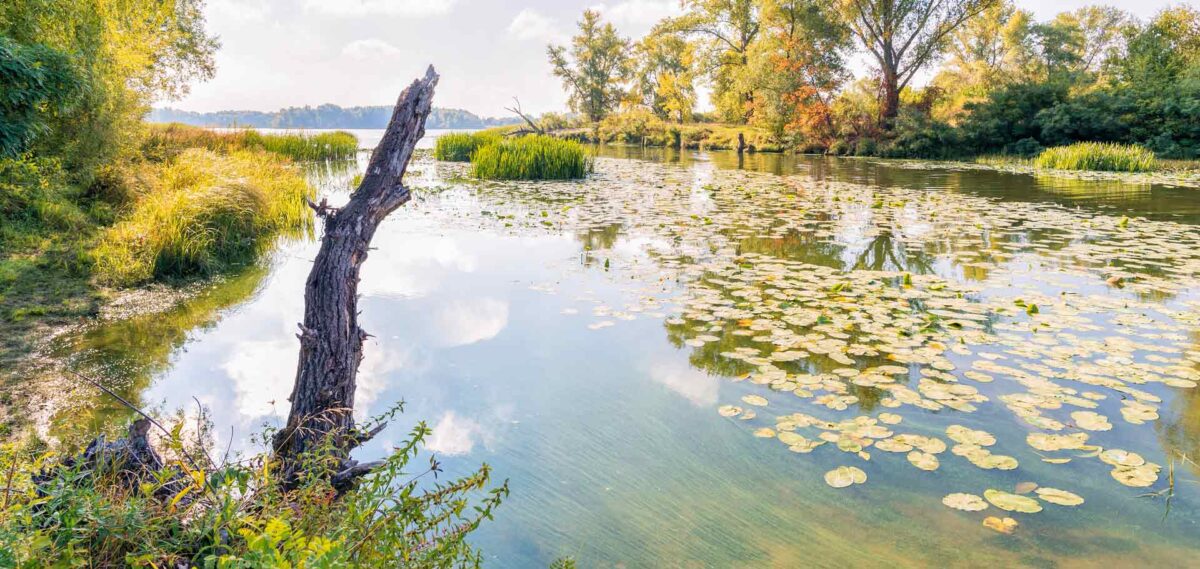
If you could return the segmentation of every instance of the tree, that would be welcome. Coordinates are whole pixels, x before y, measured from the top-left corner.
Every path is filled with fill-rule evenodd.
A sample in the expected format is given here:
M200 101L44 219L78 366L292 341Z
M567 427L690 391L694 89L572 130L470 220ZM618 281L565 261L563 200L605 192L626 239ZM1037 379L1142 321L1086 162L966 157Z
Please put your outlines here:
M39 144L41 152L62 157L65 169L82 185L90 184L97 169L135 150L142 119L153 101L181 96L193 81L210 78L214 72L214 55L219 43L204 31L203 0L7 0L0 2L0 32L18 44L41 45L69 56L84 83L78 100L68 111L47 118L48 131Z
M696 100L695 79L696 49L684 36L657 27L635 45L635 79L633 93L640 102L650 108L660 119L684 122L691 119Z
M881 121L884 127L890 129L899 111L901 90L908 86L915 75L941 54L951 33L966 22L993 5L1000 0L841 0L843 13L853 33L871 54L879 68L881 87Z
M618 106L624 93L622 85L628 77L630 69L629 41L619 36L611 23L601 23L599 12L590 9L585 11L578 25L579 33L572 38L569 54L566 47L549 45L548 52L554 75L560 78L569 93L571 110L582 113L591 121L599 121Z
M751 65L754 89L750 122L768 129L779 140L790 134L799 135L819 144L827 142L833 135L831 104L837 92L849 76L842 56L849 40L848 30L838 19L831 3L818 0L765 0L762 4L762 36L751 48Z
M1158 91L1191 73L1193 79L1200 79L1200 10L1183 5L1163 10L1141 30L1130 30L1126 57L1112 63L1121 81L1131 87Z
M754 91L750 81L746 76L751 47L761 31L760 0L681 0L688 13L663 24L665 28L702 40L702 66L701 71L712 83L712 102L724 120L741 123L747 120Z
M943 120L954 121L958 119L967 103L982 101L993 90L1029 77L1036 58L1032 13L1017 9L1011 0L1004 0L993 5L963 24L950 36L947 49L948 59L932 82L944 94L935 106L933 117Z
M1074 49L1074 57L1080 72L1099 72L1105 61L1119 56L1122 50L1127 29L1134 25L1135 20L1131 15L1117 8L1108 6L1087 6L1074 11L1062 13L1056 16L1052 23L1068 31L1072 38L1068 45Z
M411 195L402 180L417 142L424 136L424 123L430 111L438 76L431 66L423 79L415 81L401 93L384 136L374 150L362 180L346 205L334 210L324 203L313 207L325 220L321 246L306 282L304 322L300 326L300 353L287 424L276 434L272 447L283 464L285 480L296 481L302 473L297 469L311 453L328 453L334 465L332 483L339 491L349 487L358 477L369 473L375 464L359 464L348 456L352 450L379 432L383 425L368 433L356 430L353 415L357 373L363 357L362 346L369 335L358 325L357 288L362 263L367 259L375 230L391 212L409 201Z

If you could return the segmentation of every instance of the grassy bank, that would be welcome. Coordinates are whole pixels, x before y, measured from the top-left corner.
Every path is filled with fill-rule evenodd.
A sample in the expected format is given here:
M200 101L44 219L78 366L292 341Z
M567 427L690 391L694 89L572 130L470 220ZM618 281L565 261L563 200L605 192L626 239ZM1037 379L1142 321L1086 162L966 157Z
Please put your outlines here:
M262 150L300 161L323 160L340 160L354 157L358 150L358 142L355 136L345 131L340 131L310 134L304 133L264 134L254 130L217 131L175 123L148 125L148 133L142 145L142 154L148 158L161 160L172 157L187 148L203 148L218 152L226 153L237 150Z
M311 221L303 199L312 192L291 156L344 156L350 145L323 140L242 132L225 134L172 125L150 126L133 158L104 167L89 186L78 185L57 159L27 157L0 160L0 376L15 377L20 363L42 340L61 328L94 314L123 287L161 280L204 276L250 261L281 232L306 228ZM4 394L0 401L4 408L21 409L22 405L9 403L12 395ZM21 423L20 415L9 412L4 423Z
M205 149L188 149L169 162L144 166L146 171L138 175L146 184L139 188L129 212L116 224L103 230L92 253L94 276L102 285L129 286L156 280L211 274L255 258L279 232L306 227L312 220L304 200L313 198L313 191L296 168L266 153L240 150L223 155Z

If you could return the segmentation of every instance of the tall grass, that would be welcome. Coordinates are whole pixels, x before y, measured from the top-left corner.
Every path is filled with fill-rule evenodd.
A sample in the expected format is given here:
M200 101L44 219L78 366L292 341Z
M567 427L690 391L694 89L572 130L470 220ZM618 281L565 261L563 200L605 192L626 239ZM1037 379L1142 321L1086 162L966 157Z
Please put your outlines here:
M472 159L473 175L479 178L502 180L561 180L582 178L592 170L592 160L578 142L545 136L528 136L514 139L504 140L483 146L476 151Z
M501 135L493 131L483 131L472 133L449 133L436 138L434 153L435 158L440 161L469 162L477 150L482 146L501 141Z
M348 132L340 131L311 134L296 133L278 134L264 134L254 130L244 130L229 132L220 132L176 123L150 125L146 140L143 144L143 152L152 159L168 159L188 148L204 148L219 152L228 152L238 150L263 150L301 161L330 160L353 158L358 150L358 139Z
M304 200L312 196L312 189L293 167L261 152L235 151L223 156L208 150L191 149L182 152L172 161L144 166L154 170L143 177L150 184L136 197L131 213L115 225L105 230L93 252L94 272L100 283L127 286L159 278L208 274L252 259L278 232L306 226L312 221Z
M1046 149L1035 159L1035 165L1039 168L1067 170L1079 170L1125 172L1148 172L1157 169L1157 161L1153 152L1141 146L1106 143L1083 142L1070 145Z

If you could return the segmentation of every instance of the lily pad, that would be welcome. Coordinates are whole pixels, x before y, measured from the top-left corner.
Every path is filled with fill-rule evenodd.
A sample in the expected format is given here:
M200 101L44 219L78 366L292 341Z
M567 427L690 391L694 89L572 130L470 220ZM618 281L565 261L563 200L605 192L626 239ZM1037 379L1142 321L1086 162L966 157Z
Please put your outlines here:
M988 504L980 497L974 494L960 493L953 493L946 496L942 499L943 504L952 508L965 511L981 511L988 508Z
M1042 500L1054 504L1064 506L1077 506L1084 503L1084 499L1078 495L1067 491L1051 488L1042 487L1036 490L1037 495Z
M983 494L987 501L998 508L1008 511L1024 513L1033 513L1040 512L1042 508L1038 501L1032 498L994 489L989 489Z
M865 472L856 467L850 466L841 466L827 472L824 476L825 482L830 486L836 488L844 488L852 485L865 483L867 478Z

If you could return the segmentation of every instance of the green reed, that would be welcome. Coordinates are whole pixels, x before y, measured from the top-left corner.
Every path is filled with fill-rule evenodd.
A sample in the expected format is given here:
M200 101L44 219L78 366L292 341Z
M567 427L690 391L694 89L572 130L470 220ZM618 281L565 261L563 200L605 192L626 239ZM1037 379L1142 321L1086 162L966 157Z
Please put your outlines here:
M472 159L474 176L485 179L508 180L559 180L583 178L592 170L593 162L583 147L577 142L545 136L527 136L498 142L478 148Z
M1084 142L1065 146L1050 148L1042 152L1035 160L1035 164L1038 168L1068 170L1079 170L1125 172L1147 172L1156 170L1158 166L1156 158L1153 152L1141 146L1107 143Z
M434 155L436 159L442 161L469 162L476 151L481 147L488 144L500 141L501 137L498 133L489 131L482 131L473 133L449 133L438 137L435 144Z

